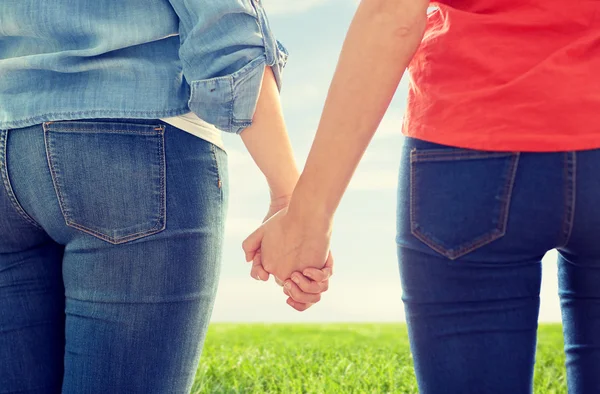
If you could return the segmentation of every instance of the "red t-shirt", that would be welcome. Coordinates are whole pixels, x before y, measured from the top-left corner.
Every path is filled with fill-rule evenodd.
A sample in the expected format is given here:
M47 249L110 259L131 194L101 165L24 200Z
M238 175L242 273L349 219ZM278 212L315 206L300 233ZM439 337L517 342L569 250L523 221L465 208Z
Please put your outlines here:
M562 151L600 148L600 0L445 0L435 4L438 8L429 15L426 33L421 46L409 67L410 87L403 132L407 136L442 144L465 148L499 151Z

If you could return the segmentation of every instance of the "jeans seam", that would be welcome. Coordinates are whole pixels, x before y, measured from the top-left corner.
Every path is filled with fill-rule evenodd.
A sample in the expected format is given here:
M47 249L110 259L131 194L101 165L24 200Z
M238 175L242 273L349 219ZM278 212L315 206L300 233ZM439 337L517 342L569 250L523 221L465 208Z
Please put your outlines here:
M159 214L162 219L162 225L159 231L163 231L166 227L167 219L167 211L166 196L167 192L166 187L166 176L167 178L166 169L167 165L166 160L165 135L166 126L162 123L160 126L159 152L160 162L160 210Z
M80 302L89 303L116 304L159 304L172 303L189 302L193 302L201 299L205 297L205 294L201 292L191 295L177 296L169 299L147 300L136 300L134 301L130 300L126 300L118 299L120 300L98 299L87 299L74 296L67 294L65 295L66 299Z
M508 172L509 176L504 186L501 210L499 214L500 220L496 228L476 239L453 250L449 250L439 245L417 228L415 210L415 170L413 164L417 162L412 159L413 153L417 153L414 147L411 153L410 183L410 221L411 233L417 238L434 250L452 260L454 260L483 246L505 235L509 216L509 209L517 171L520 156L520 152L510 153L512 157Z
M38 327L44 325L48 323L53 323L53 320L48 319L48 320L39 321L34 323L22 326L12 328L8 329L4 329L0 330L0 334L5 334L9 332L16 331L26 328Z
M51 122L44 122L42 126L44 133L44 140L46 151L46 156L49 168L51 175L53 186L59 202L60 209L62 213L66 225L69 226L69 214L65 210L64 200L56 181L56 173L53 162L51 158L50 149L49 131L48 126Z
M121 244L147 235L151 235L160 232L166 228L166 176L165 171L166 163L164 141L164 136L165 126L161 124L159 133L160 137L159 141L158 154L160 158L160 203L159 218L156 224L152 228L139 232L121 237L112 237L77 223L72 220L64 207L65 207L64 199L56 181L57 176L51 156L50 151L50 141L48 138L49 131L48 124L54 122L44 122L43 125L45 146L47 159L55 192L59 201L59 205L66 225L70 227L75 228L112 244Z
M576 152L565 152L564 170L565 182L565 186L564 190L565 194L564 206L565 212L561 234L561 238L564 234L564 242L559 242L560 248L566 247L571 237L574 221L576 198ZM568 175L571 170L572 176ZM572 157L572 162L570 159L570 153Z
M39 229L43 230L43 227L39 224L27 213L19 202L15 194L10 181L8 173L7 160L7 142L8 130L0 130L0 170L4 188L13 207L19 215L31 225Z
M215 147L211 142L210 144L210 148L211 152L214 162L217 174L218 187L220 191L221 195L221 201L223 201L222 181L221 178L220 170L217 157L216 154Z

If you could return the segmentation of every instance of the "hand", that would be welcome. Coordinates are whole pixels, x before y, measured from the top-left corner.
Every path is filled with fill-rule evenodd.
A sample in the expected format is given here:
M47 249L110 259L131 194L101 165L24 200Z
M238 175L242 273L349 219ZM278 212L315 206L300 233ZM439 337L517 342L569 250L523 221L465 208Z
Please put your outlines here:
M304 273L305 269L310 267L320 269L325 267L327 261L331 267L333 262L329 252L330 230L328 226L318 226L307 221L307 217L295 217L285 208L274 215L244 241L243 245L247 261L254 260L252 277L267 280L269 273L273 274L280 284L287 279L291 278L293 272ZM294 301L306 304L311 304L319 301L321 292L327 289L329 283L320 281L311 281L307 277L305 281L299 281L298 289L303 290L302 296L293 285L288 291ZM307 290L314 290L318 288L319 294L307 294ZM324 271L323 276L327 282L330 275L329 271Z
M263 223L265 222L282 209L287 208L291 199L291 194L286 195L282 195L278 197L272 197L268 212L264 218ZM257 280L268 281L270 274L265 270L261 263L261 252L259 248L253 257L252 262L251 276ZM331 274L327 275L320 272L315 274L316 278L311 278L312 280L317 282L326 281ZM275 277L275 282L280 286L284 287L284 282ZM312 289L313 287L306 289Z
M263 223L269 219L275 214L288 206L292 195L283 195L279 197L272 197L269 209L263 221ZM257 280L268 281L270 274L266 271L264 269L261 263L260 249L258 249L252 261L253 263L251 271L251 276ZM283 286L283 282L275 278L276 283L281 286Z
M284 287L283 292L289 297L286 301L288 305L299 311L304 311L309 308L321 299L321 294L329 289L329 279L333 273L333 258L330 251L327 262L323 269L308 268L301 272L293 272L291 279L286 280L285 283L275 277L276 283L280 286ZM262 266L260 260L260 249L255 256L253 268L254 275L262 275L258 273L264 271L267 279L269 275Z
M289 297L286 301L290 306L299 311L303 311L314 305L314 302L301 302L307 299L308 293L319 294L318 301L322 292L327 291L329 286L329 279L333 273L333 258L330 251L326 265L323 269L309 268L305 269L302 273L298 272L293 273L291 279L286 280L283 292Z

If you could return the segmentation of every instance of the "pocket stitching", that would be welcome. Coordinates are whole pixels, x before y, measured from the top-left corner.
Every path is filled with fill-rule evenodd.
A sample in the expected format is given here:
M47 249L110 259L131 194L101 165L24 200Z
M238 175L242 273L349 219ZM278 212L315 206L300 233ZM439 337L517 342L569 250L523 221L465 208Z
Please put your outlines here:
M154 135L157 133L141 130L132 130L134 129L126 130L119 129L111 130L102 130L91 128L76 127L79 125L89 125L90 122L75 120L69 120L67 121L58 121L44 122L43 125L44 130L60 132L71 132L76 133L80 132L107 133L135 134L148 135ZM164 131L164 125L146 124L138 123L116 122L102 122L102 124L116 124L121 125L126 124L140 129L144 129L149 127L153 127L155 131Z
M85 232L107 241L114 244L117 244L125 242L135 238L140 235L150 235L158 232L164 229L164 222L162 226L160 218L158 222L153 228L136 233L132 234L122 237L110 237L96 231L83 226L71 221L66 220L66 224L71 227L79 229ZM157 228L161 227L163 228Z
M154 129L160 131L157 133L145 132L135 133L133 134L154 135L160 135L158 146L160 162L160 204L159 217L156 224L152 228L139 232L121 237L112 237L98 232L75 222L71 218L70 214L66 211L64 199L57 182L57 176L53 161L50 154L51 142L49 138L49 131L56 131L60 132L63 130L50 130L46 122L42 124L44 132L44 139L46 150L46 155L55 192L59 201L59 205L66 225L70 227L75 228L113 244L120 244L131 240L162 231L166 228L166 193L165 180L166 176L165 171L166 163L164 141L164 134L165 126L161 125ZM94 131L93 129L82 130L85 131ZM156 127L153 125L145 125L152 127ZM123 132L127 133L128 129ZM77 122L81 124L85 122Z
M505 235L508 221L510 203L512 198L512 192L516 176L516 172L520 156L520 152L510 153L505 153L498 155L487 156L488 158L512 156L508 172L509 176L504 186L503 201L499 215L500 220L496 228L478 238L459 247L454 249L447 250L422 232L419 229L416 223L415 212L415 186L416 172L413 163L419 162L413 159L413 153L416 153L416 149L411 150L411 170L410 179L411 184L410 191L410 211L411 233L420 240L439 253L453 260L458 258L500 238ZM442 153L439 149L436 153Z
M475 159L498 158L511 156L515 153L507 152L475 152L459 150L454 151L438 150L440 149L423 151L419 152L415 147L411 152L411 162L427 162L449 160L462 160Z
M149 136L155 135L155 133L149 132L138 131L130 130L114 130L82 129L78 129L70 130L66 128L58 129L48 129L51 131L62 133L86 133L90 132L95 133L104 133L109 134L111 133L128 134L151 135Z

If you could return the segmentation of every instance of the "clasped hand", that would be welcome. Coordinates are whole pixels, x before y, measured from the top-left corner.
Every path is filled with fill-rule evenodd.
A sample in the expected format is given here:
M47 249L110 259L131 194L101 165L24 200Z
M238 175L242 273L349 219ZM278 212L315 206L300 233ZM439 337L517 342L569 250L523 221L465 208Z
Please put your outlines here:
M242 243L243 248L247 262L252 262L251 275L256 280L268 281L270 275L274 276L277 283L282 286L284 294L288 296L286 301L290 306L299 311L303 311L321 300L321 294L329 288L329 279L333 272L333 258L329 249L330 243L330 230L328 226L322 226L309 223L306 218L289 211L285 207L271 216L271 211L267 216L266 221Z

